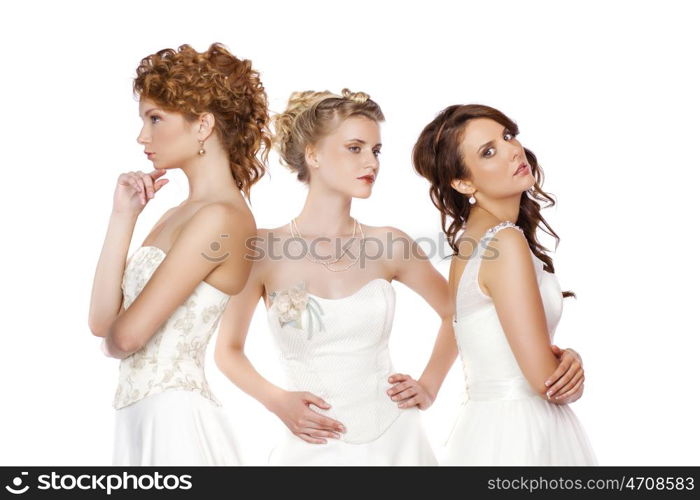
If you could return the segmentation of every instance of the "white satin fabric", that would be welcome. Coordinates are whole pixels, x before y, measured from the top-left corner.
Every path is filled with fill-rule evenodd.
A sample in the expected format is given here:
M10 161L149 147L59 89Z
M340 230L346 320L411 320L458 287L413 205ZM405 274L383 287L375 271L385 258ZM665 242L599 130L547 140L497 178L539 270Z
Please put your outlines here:
M116 412L113 460L113 465L167 466L172 465L188 466L193 465L239 465L243 462L238 452L239 446L223 408L216 406L196 392L183 390L168 390L147 397Z
M597 461L584 429L569 406L550 403L541 397L532 389L521 371L500 323L493 301L481 290L477 280L480 263L483 257L493 255L488 243L499 231L509 227L519 228L509 221L490 229L480 241L475 254L467 264L458 286L454 328L466 381L466 398L459 408L454 424L446 442L441 463L453 465L594 465ZM555 274L544 271L542 262L531 252L544 307L549 334L552 339L562 313L562 292Z
M394 371L390 357L388 343L394 314L395 294L390 281L376 278L351 295L340 299L326 299L300 290L276 292L268 314L269 325L278 348L290 390L310 392L322 398L332 407L328 410L312 407L315 411L340 421L348 431L338 439L329 439L325 445L307 443L289 432L270 455L270 464L312 465L362 465L435 464L436 460L423 429L417 410L401 410L385 392L392 386L387 379ZM290 318L296 304L300 312L299 322L283 320Z

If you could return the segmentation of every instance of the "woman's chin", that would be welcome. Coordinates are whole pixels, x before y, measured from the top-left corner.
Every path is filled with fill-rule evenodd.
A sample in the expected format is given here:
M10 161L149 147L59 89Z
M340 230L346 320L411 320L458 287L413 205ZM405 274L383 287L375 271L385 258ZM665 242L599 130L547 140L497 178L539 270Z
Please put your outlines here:
M519 181L520 188L521 192L524 192L529 190L535 185L536 181L534 177L530 174Z
M160 169L167 170L172 168L172 166L168 162L164 162L156 159L157 160L151 160L152 165L154 169Z
M364 199L366 199L370 197L372 193L371 194L371 190L367 191L359 192L353 194L353 198Z

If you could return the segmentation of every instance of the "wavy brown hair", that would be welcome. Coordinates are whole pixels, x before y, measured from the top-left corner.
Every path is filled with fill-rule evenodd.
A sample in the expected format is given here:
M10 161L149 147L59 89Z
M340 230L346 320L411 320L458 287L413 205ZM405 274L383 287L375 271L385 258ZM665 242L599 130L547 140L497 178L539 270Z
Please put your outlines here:
M327 91L300 91L291 93L286 110L274 117L275 145L278 150L282 164L297 174L297 179L303 182L309 182L309 170L305 160L305 150L307 145L316 143L320 139L328 134L345 119L354 116L363 116L380 123L385 119L379 105L363 92L352 92L348 89L343 89L341 96Z
M228 153L231 172L238 187L249 199L251 187L266 173L267 155L271 146L267 97L258 72L252 69L252 61L235 57L221 43L213 43L205 52L199 53L187 44L179 46L177 50L166 48L144 58L137 68L133 86L134 93L138 96L150 99L166 110L182 113L187 121L192 121L202 114L208 112L212 113L215 119L215 131L224 148Z
M444 109L423 129L413 149L413 165L418 174L430 181L429 193L432 202L440 212L442 228L455 255L458 254L458 236L469 217L471 207L466 196L453 188L450 183L456 179L466 179L470 177L470 172L460 152L460 147L466 125L469 121L478 118L490 118L503 126L514 135L520 133L517 124L497 109L483 105L472 104L468 105L453 105ZM544 192L541 187L544 181L544 174L533 152L524 147L527 159L532 168L535 183L531 189L522 193L516 224L522 229L531 250L544 264L544 270L554 274L553 259L546 253L547 249L539 243L536 233L539 226L556 240L555 249L559 242L559 237L540 213L542 207L540 203L548 203L544 208L555 206L555 199L549 194ZM572 291L565 291L563 297L576 296Z

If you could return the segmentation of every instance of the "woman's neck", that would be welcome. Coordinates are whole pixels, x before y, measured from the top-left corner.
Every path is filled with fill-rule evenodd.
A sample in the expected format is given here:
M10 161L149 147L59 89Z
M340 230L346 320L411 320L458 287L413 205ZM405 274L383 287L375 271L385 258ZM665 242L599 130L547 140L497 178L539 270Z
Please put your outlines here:
M350 214L352 198L335 192L323 191L316 189L310 189L301 213L296 218L295 222L300 232L305 236L323 236L330 237L353 234L354 221Z
M192 203L236 200L243 197L233 177L230 167L228 156L222 149L208 148L206 154L200 157L196 157L181 167L188 180L189 191L188 196L184 203Z
M496 224L505 221L517 222L520 209L520 194L515 197L496 201L490 200L479 201L471 210L469 219L482 221L487 224Z

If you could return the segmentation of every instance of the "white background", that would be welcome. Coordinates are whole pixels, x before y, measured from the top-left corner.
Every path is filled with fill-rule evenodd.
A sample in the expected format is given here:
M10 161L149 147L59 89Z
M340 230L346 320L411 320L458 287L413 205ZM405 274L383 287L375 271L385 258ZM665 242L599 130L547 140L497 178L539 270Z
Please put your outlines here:
M94 270L108 220L115 181L121 171L152 169L135 140L141 124L130 85L139 59L158 50L187 43L201 51L217 40L241 57L250 59L261 73L273 111L281 110L292 90L349 88L368 92L384 109L382 168L371 199L355 201L352 213L364 224L397 226L415 238L438 236L440 218L427 197L427 184L412 171L409 152L421 128L448 104L473 102L496 106L519 123L522 142L536 153L546 175L545 190L556 194L559 205L543 212L562 239L553 259L562 287L576 291L578 299L567 299L555 342L576 348L584 358L587 385L583 399L573 405L603 465L700 465L698 388L697 195L700 178L698 32L691 2L414 2L169 2L6 3L0 19L2 205L2 313L0 357L0 465L109 465L112 456L113 400L119 362L104 357L87 326L88 303ZM230 383L216 368L209 350L207 374L214 392L225 405L250 464L262 463L283 427L273 415ZM428 358L439 320L422 298L395 282L398 298L392 341L395 368L418 376ZM300 212L306 189L272 157L270 174L253 189L253 208L259 228L280 225ZM435 405L422 417L438 451L462 391L461 367L456 363ZM187 196L184 176L170 172L171 181L141 214L130 251L135 251L159 216ZM249 332L248 355L263 374L282 383L261 304ZM434 263L446 274L449 260Z

